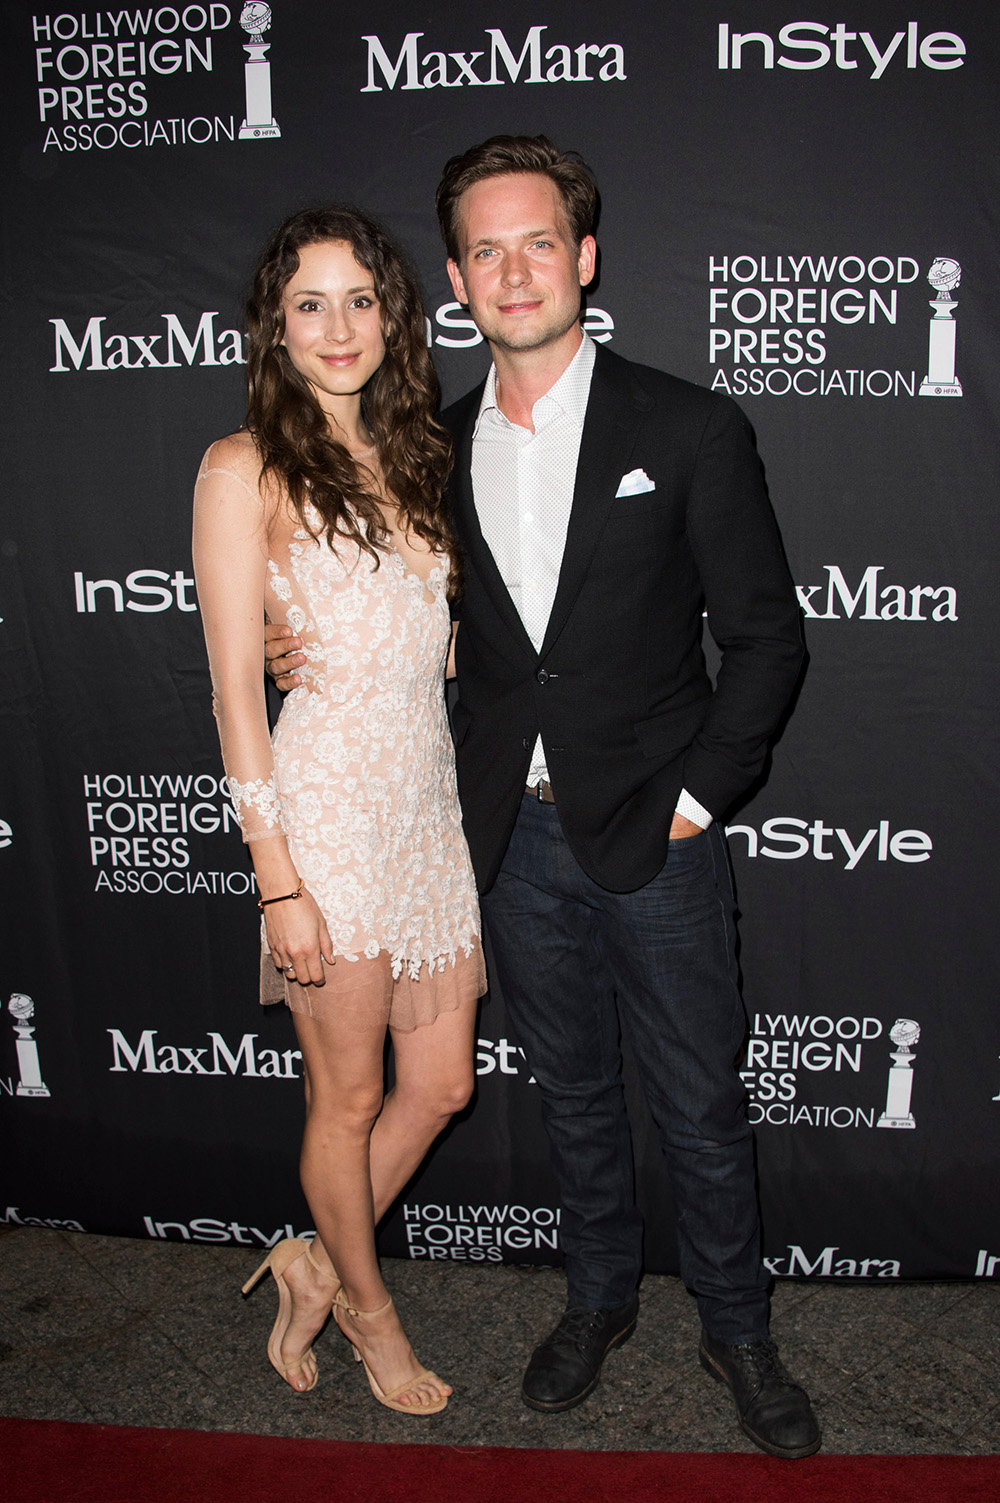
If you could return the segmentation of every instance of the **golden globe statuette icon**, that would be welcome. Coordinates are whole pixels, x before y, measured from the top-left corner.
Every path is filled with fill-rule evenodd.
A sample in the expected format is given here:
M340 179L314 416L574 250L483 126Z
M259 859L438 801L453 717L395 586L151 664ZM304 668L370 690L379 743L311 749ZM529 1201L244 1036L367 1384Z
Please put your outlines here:
M928 373L919 389L920 396L963 396L963 391L955 373L957 326L953 316L958 303L950 294L961 282L961 266L955 259L938 257L932 264L927 279L937 295L928 305L934 310L929 329Z
M34 1026L29 1021L34 1015L35 1007L33 999L25 994L13 993L8 1004L8 1010L14 1020L19 1071L19 1081L16 1091L17 1096L50 1097L50 1092L41 1079L37 1042L33 1038Z
M270 28L272 15L270 7L261 0L250 0L240 13L240 25L251 39L244 46L249 58L245 65L246 115L239 133L239 139L280 138L281 132L272 115L270 65L266 55L270 45L262 41L264 33Z
M914 1058L912 1049L920 1039L920 1027L913 1019L899 1018L890 1029L889 1038L897 1046L891 1054L894 1064L890 1067L886 1106L877 1124L878 1128L913 1129L917 1126L910 1110L913 1077L912 1067Z

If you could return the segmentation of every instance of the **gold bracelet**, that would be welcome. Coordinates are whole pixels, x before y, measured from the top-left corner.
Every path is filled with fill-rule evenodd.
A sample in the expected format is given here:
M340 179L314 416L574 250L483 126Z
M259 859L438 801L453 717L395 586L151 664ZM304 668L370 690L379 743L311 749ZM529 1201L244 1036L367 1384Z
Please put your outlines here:
M261 910L270 904L291 899L298 899L302 894L304 878L300 878L297 888L292 892L279 896L267 899L259 898L257 905Z

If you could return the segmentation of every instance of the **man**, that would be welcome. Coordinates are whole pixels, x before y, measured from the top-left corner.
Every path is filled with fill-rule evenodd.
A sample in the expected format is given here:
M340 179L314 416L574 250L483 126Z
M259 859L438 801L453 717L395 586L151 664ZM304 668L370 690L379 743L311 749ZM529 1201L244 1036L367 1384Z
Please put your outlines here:
M814 1453L821 1440L807 1397L782 1368L768 1334L768 1279L761 1265L752 1138L735 1061L746 1032L734 953L733 901L725 846L717 821L762 770L768 744L802 667L799 614L746 419L729 400L596 347L580 327L581 291L594 277L596 189L585 167L542 137L495 137L448 162L436 197L453 288L488 341L495 362L486 382L443 414L457 446L452 501L466 564L456 648L459 697L454 718L460 799L503 997L537 1083L560 1192L569 1304L557 1328L533 1353L522 1386L526 1404L547 1412L579 1404L597 1384L604 1356L635 1330L642 1222L634 1202L632 1148L621 1083L620 1028L628 1033L666 1159L677 1212L681 1274L699 1301L702 1365L733 1392L743 1429L767 1453L792 1458ZM714 689L701 654L702 609L723 657Z

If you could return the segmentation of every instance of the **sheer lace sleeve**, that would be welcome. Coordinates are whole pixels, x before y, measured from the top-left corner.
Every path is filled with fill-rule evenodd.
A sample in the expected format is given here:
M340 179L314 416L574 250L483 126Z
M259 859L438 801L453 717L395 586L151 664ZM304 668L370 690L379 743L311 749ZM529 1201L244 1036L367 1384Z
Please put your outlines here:
M204 457L195 484L193 552L197 590L208 650L215 710L229 788L246 842L282 836L263 686L263 601L267 561L267 527L265 506L258 483L259 463L251 438L241 432L211 445Z

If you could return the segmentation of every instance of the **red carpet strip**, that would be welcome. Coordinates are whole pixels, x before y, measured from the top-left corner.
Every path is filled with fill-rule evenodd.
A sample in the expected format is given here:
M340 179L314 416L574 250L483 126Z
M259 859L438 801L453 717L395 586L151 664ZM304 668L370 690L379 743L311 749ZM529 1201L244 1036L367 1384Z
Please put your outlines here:
M314 1498L343 1503L515 1503L528 1499L556 1503L779 1503L993 1503L1000 1497L1000 1458L944 1456L818 1456L790 1463L762 1455L519 1449L354 1443L209 1432L0 1419L0 1475L5 1503L162 1503L163 1498L221 1503L257 1503Z

